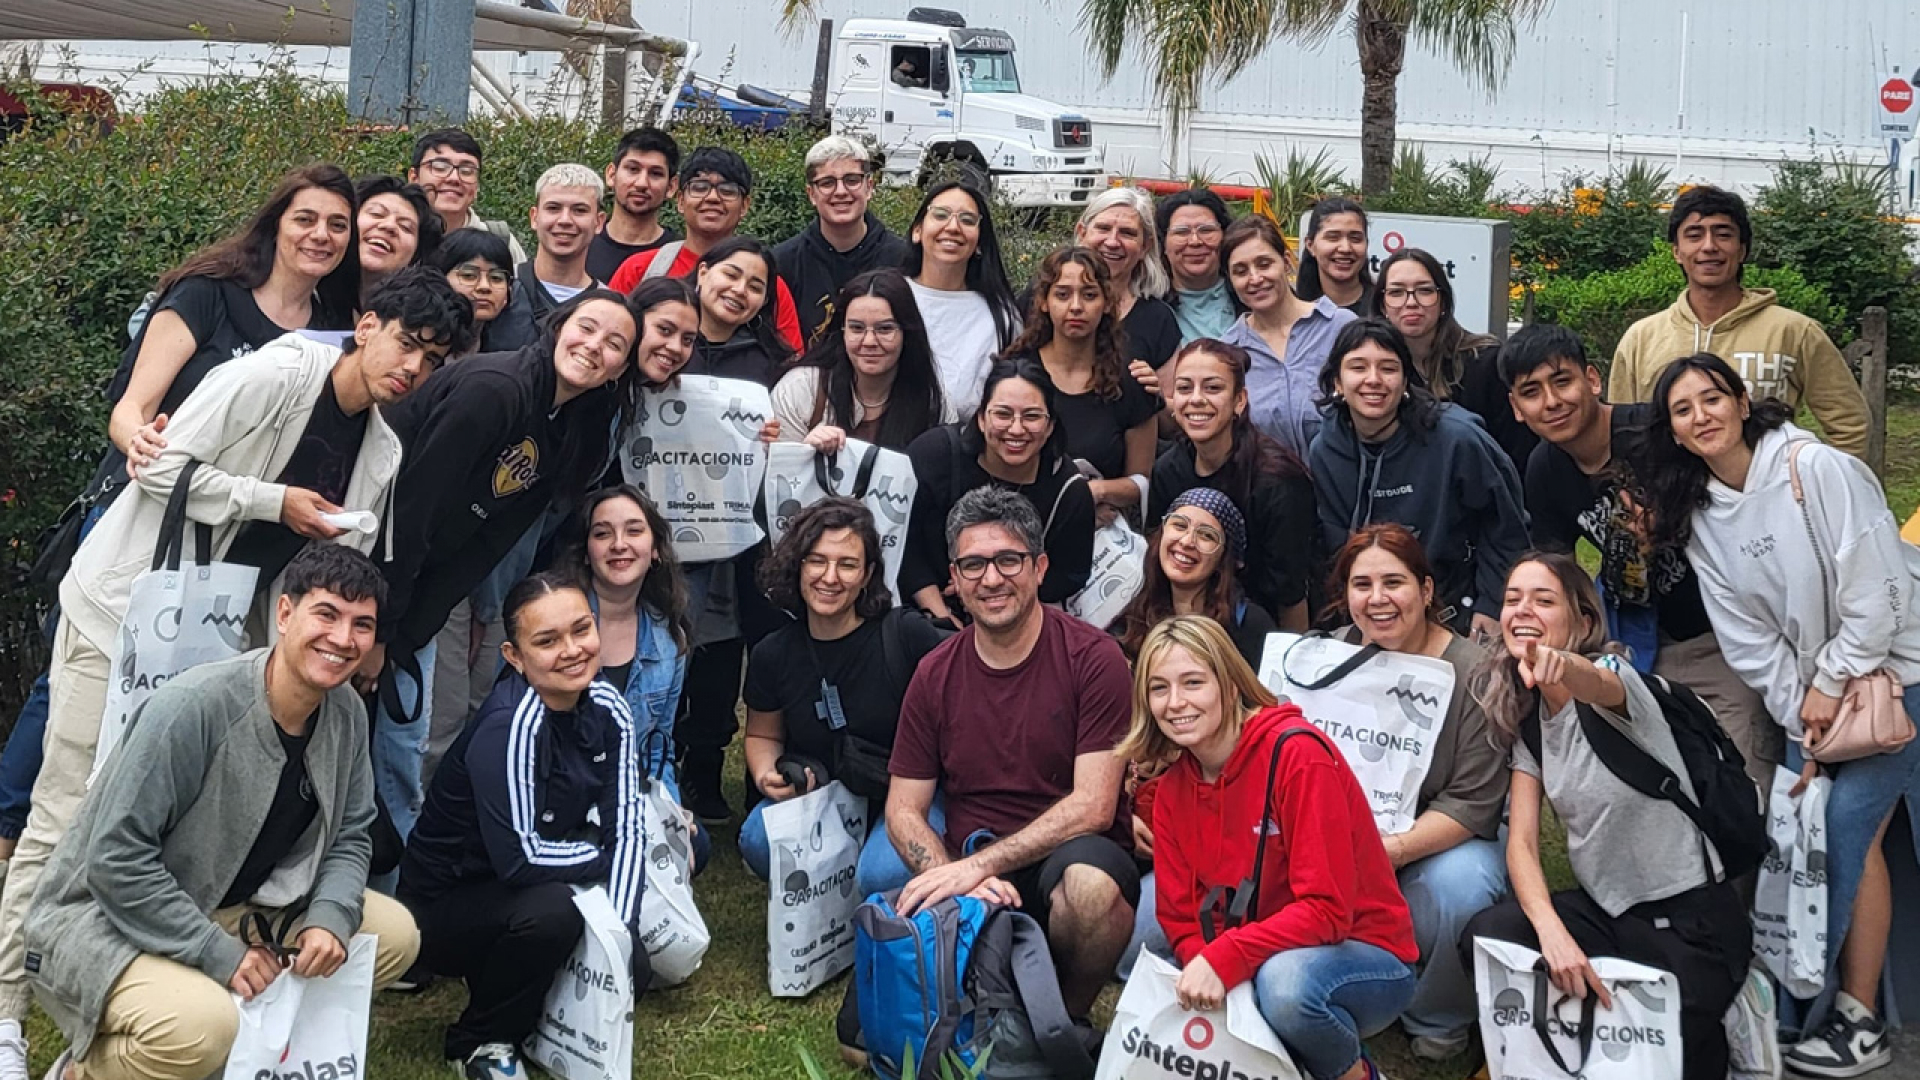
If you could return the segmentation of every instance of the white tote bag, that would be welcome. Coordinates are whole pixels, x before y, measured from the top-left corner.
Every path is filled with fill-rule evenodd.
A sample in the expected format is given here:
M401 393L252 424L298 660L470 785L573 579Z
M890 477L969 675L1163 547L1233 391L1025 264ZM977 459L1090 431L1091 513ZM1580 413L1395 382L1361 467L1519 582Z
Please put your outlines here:
M1190 1080L1194 1077L1298 1080L1304 1077L1257 1009L1251 981L1229 990L1222 1009L1190 1012L1179 1005L1174 988L1180 972L1161 956L1143 951L1125 985L1103 1045L1094 1080Z
M1435 741L1443 725L1456 686L1453 665L1435 658L1390 652L1345 643L1327 637L1279 633L1268 635L1260 669L1260 682L1284 700L1290 700L1337 745L1365 792L1380 832L1395 835L1412 827L1419 791L1432 762Z
M670 526L676 553L683 563L715 562L751 548L764 535L754 513L767 463L767 448L758 435L773 412L767 389L753 382L682 374L675 385L642 393L635 421L622 435L620 461L624 478L650 494Z
M1067 600L1064 606L1067 612L1101 630L1109 628L1143 587L1148 544L1146 538L1132 530L1123 517L1116 517L1113 522L1095 531L1091 571L1086 586Z
M258 575L257 567L213 561L211 527L195 522L189 536L186 509L189 483L199 463L190 461L180 474L166 508L151 569L131 582L128 605L110 659L108 689L89 784L123 738L127 726L153 692L173 677L193 667L239 655L246 648L245 623L253 601ZM195 560L182 565L187 544L194 545Z
M629 1080L632 1076L634 996L631 971L631 938L603 886L575 892L574 901L586 924L582 938L549 989L538 1025L524 1047L527 1058L553 1076L571 1080Z
M364 1076L377 942L373 935L357 934L349 944L347 958L331 977L310 979L283 972L259 996L244 1002L234 996L240 1024L223 1075L224 1080L256 1080L261 1076L284 1077Z
M803 997L852 966L854 946L853 917L862 900L855 883L859 857L867 835L867 802L835 780L804 795L767 805L762 812L769 848L771 872L767 916L769 990L774 997Z
M639 917L641 945L648 952L655 986L668 987L685 982L700 966L711 943L711 935L695 903L692 887L692 844L689 814L677 803L665 785L648 780L642 800L642 831L647 855L646 876Z
M770 540L776 544L786 532L789 520L801 510L832 495L860 500L873 514L880 539L887 586L898 597L897 582L917 480L910 459L903 453L849 438L834 455L823 455L803 443L779 442L769 448L764 495Z
M1601 1009L1594 994L1579 1002L1552 986L1539 952L1514 943L1475 938L1475 976L1480 1026L1492 1080L1677 1080L1682 1076L1681 999L1675 975L1614 957L1588 958L1614 1002L1611 1009Z
M1789 793L1799 779L1798 774L1777 766L1770 795L1768 821L1771 851L1759 870L1754 899L1754 947L1756 955L1788 995L1805 1000L1817 996L1823 988L1827 958L1827 859L1826 816L1831 780L1818 775L1797 798Z

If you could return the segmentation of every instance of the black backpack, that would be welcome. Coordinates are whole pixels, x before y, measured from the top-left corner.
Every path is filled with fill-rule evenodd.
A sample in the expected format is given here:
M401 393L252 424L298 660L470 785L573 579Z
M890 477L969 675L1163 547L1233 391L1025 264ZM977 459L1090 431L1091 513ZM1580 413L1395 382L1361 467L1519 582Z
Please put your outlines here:
M1757 870L1770 850L1766 819L1758 788L1746 773L1741 754L1719 724L1711 709L1689 688L1648 673L1643 682L1660 705L1699 801L1687 797L1673 772L1587 704L1576 702L1576 712L1585 738L1603 765L1624 783L1645 796L1670 802L1689 818L1718 853L1726 880L1738 879ZM1534 711L1521 723L1521 738L1537 762L1541 762L1540 721Z

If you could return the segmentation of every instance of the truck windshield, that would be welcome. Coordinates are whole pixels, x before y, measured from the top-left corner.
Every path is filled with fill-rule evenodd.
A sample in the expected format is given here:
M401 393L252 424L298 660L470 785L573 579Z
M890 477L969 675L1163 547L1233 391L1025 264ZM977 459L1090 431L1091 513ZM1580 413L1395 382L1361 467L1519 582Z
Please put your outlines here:
M958 62L963 90L967 92L990 93L1020 93L1020 86L1013 55L1006 51L958 51Z

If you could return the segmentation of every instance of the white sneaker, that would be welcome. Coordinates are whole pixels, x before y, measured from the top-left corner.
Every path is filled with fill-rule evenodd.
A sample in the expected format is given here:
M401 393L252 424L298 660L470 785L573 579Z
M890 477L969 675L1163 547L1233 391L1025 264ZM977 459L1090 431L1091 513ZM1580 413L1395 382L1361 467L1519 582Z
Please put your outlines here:
M0 1020L0 1080L30 1080L27 1042L20 1022L11 1020Z
M1795 1075L1840 1080L1860 1076L1891 1063L1892 1051L1884 1023L1862 1004L1847 994L1839 993L1823 1030L1787 1050L1785 1057L1788 1072Z

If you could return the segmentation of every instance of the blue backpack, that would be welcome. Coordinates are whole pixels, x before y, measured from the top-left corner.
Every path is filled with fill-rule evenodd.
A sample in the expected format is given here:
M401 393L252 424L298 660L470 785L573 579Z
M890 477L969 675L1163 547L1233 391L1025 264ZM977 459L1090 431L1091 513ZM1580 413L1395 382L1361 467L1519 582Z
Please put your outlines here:
M1030 916L971 897L949 898L903 919L893 906L898 893L872 895L855 913L855 972L852 990L872 1070L885 1080L935 1080L949 1054L971 1069L984 1057L986 1080L1038 1078L1085 1080L1093 1075L1095 1063L1088 1030L1076 1027L1065 1008L1044 932ZM909 1053L915 1073L902 1075Z

